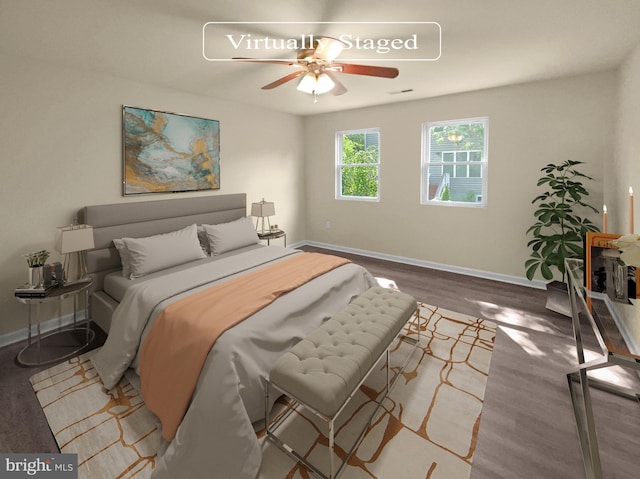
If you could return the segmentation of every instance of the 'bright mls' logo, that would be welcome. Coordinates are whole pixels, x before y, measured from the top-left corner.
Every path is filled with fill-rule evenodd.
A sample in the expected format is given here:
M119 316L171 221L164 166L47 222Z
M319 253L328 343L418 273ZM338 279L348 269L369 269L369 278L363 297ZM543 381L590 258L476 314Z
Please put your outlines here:
M59 479L77 479L77 454L0 454L0 478L36 478Z

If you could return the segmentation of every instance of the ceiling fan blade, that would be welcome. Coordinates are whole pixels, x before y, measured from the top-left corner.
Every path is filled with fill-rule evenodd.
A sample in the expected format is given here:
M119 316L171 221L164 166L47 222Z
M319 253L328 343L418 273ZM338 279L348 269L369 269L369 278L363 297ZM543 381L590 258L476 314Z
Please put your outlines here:
M333 63L331 67L338 67L338 71L342 73L372 76L388 78L394 78L398 76L399 72L398 68L364 65Z
M233 57L232 60L239 61L248 62L265 63L272 64L293 65L297 65L297 62L292 60L267 60L250 58L238 57Z
M300 70L291 73L273 82L262 87L262 89L269 90L267 89L272 89L279 86L300 76L307 72L304 70Z
M334 83L335 85L331 92L334 96L338 96L343 94L347 92L346 88L331 71L325 70L325 72L331 79Z

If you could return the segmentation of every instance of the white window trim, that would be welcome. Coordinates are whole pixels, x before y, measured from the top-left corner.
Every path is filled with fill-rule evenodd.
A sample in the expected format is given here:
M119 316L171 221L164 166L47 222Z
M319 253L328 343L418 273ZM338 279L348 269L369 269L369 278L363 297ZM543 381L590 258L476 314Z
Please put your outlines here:
M379 202L381 195L381 186L380 175L381 141L380 128L365 128L361 129L340 131L336 132L335 143L336 150L335 153L335 199L340 200L374 202ZM366 133L369 132L378 132L378 163L356 164L342 164L342 137L345 135L360 133ZM342 178L342 166L356 167L359 166L377 166L378 177L377 181L378 185L376 197L351 196L345 196L341 194Z
M431 205L475 208L483 208L487 207L488 186L488 154L489 132L489 117L476 117L463 119L439 121L428 122L422 124L421 163L420 196L420 201L421 205ZM428 161L430 148L430 139L429 131L432 126L444 126L465 124L469 123L483 123L484 127L485 136L483 156L484 160L480 162L481 166L482 189L481 202L476 203L459 201L450 201L428 200L428 171L429 165L435 165ZM456 165L453 161L452 165Z

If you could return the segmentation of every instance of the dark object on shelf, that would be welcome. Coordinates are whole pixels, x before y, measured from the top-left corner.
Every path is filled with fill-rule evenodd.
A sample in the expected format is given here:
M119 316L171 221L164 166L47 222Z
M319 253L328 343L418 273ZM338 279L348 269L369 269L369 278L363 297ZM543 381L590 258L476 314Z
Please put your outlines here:
M53 262L55 263L45 264L43 272L44 274L43 282L46 284L55 284L62 283L63 279L63 275L62 264L59 262Z

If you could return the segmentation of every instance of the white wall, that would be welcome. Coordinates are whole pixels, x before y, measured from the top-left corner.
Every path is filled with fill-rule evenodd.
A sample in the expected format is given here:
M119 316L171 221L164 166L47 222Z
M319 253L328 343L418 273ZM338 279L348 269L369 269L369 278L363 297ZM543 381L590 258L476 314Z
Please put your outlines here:
M557 80L531 83L404 103L309 117L305 119L307 231L309 240L511 276L524 277L524 262L529 254L525 232L533 222L532 199L539 194L536 181L544 164L572 159L587 162L583 171L597 180L590 186L592 203L599 209L603 203L603 161L612 156L616 81L614 73L602 73ZM420 205L420 172L421 126L424 122L478 117L489 116L489 170L488 205L485 209ZM340 130L379 127L381 136L380 202L335 200L334 174L335 168L335 133ZM332 228L325 228L328 220Z
M43 248L52 250L55 226L67 224L82 205L168 198L164 195L125 199L121 194L121 105L126 104L221 120L221 191L183 194L179 197L246 192L250 202L264 197L277 203L276 222L287 229L289 243L308 240L520 277L524 276L523 262L528 255L525 232L532 219L531 199L537 194L535 182L544 163L571 158L588 162L585 171L599 180L592 187L593 202L599 209L603 196L603 164L612 157L617 80L613 72L495 89L305 118L298 117L55 65L39 63L1 54L3 87L0 91L3 166L0 178L0 208L3 227L0 232L0 334L25 328L26 308L14 300L12 289L27 278L23 253ZM421 123L429 121L485 116L490 116L488 208L484 209L451 208L419 205ZM334 200L334 139L336 131L380 126L382 155L380 203L366 203ZM620 102L619 120L629 132L618 139L619 183L638 176L638 145L633 139L633 117L640 105L636 84L640 75L640 54L637 49L622 71L620 86L626 100ZM58 312L45 310L45 318Z
M43 248L53 251L54 227L70 223L77 210L85 205L171 198L165 195L124 198L121 193L122 171L121 133L123 104L180 113L219 120L221 128L221 189L217 191L181 194L175 197L197 196L246 192L250 203L265 198L276 203L276 216L273 220L287 230L289 243L306 238L304 211L302 121L299 117L120 79L104 75L0 55L2 86L0 90L1 171L0 182L0 208L1 214L0 243L0 335L26 327L26 307L13 299L13 288L27 280L25 253ZM57 312L48 310L43 313L44 319ZM51 259L60 259L55 252Z
M629 233L629 204L628 189L630 185L633 189L635 198L634 217L635 234L640 232L640 92L640 44L628 57L620 69L618 86L616 126L615 130L616 148L614 157L608 157L607 171L612 172L607 177L607 184L605 200L611 215L610 232L624 234Z

